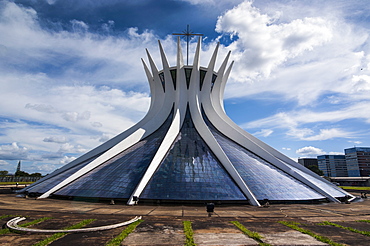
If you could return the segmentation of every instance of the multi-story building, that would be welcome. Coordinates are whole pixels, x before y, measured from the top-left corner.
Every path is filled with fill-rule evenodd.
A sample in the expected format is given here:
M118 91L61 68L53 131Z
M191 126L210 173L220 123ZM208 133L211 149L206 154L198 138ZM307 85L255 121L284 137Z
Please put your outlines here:
M347 164L348 175L351 177L363 177L370 176L370 147L352 147L354 148L349 148L344 150L345 152L345 156Z
M345 155L319 155L321 156L317 156L318 164L319 169L323 171L324 172L324 176L329 177L348 177L347 167Z
M298 159L298 163L299 163L306 167L314 166L318 167L318 162L317 158L300 158Z

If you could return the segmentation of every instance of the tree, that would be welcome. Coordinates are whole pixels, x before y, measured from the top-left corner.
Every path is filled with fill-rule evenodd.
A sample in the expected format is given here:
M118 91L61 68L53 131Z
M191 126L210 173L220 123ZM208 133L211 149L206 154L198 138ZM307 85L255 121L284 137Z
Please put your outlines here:
M324 175L324 172L318 168L319 167L315 165L311 165L307 167L309 169L319 175L322 176Z
M42 177L42 174L40 173L34 173L30 174L30 177Z
M8 171L4 170L2 171L0 171L0 176L6 176L8 173Z
M17 171L15 174L15 176L27 177L31 175L30 174L26 172L22 171Z

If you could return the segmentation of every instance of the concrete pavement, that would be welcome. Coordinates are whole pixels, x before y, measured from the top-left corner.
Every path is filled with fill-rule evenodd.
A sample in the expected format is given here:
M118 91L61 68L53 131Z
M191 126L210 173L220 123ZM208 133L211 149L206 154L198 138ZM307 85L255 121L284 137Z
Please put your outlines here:
M215 206L215 212L209 218L205 206L195 206L183 205L170 206L162 205L156 206L146 205L128 206L117 201L113 206L106 202L46 199L40 200L29 198L19 198L12 194L0 194L0 216L8 214L28 216L32 219L48 216L54 217L48 222L44 222L37 226L44 229L62 228L78 220L89 218L96 218L95 222L87 227L117 223L138 215L143 216L143 222L123 241L121 245L184 245L185 239L182 221L191 221L194 234L194 240L197 245L258 245L258 242L245 235L229 221L238 221L249 230L257 232L264 237L263 242L272 245L327 245L309 236L276 222L281 221L292 221L301 223L303 228L307 228L319 235L327 236L335 242L345 245L370 245L370 237L331 226L318 225L317 222L328 221L338 223L353 228L357 227L361 230L370 230L370 224L357 222L357 220L370 220L370 199L362 202L347 204L321 204L317 205L299 204L288 204L272 205L268 207L255 207L247 205L229 206ZM109 239L118 235L125 228L120 228L109 231L94 233L70 234L52 243L51 245L64 245L68 244L83 245L104 245ZM40 240L40 235L21 235L12 233L10 234L0 235L0 245L15 245L14 242L18 242L22 245L29 245ZM7 219L1 219L4 224Z

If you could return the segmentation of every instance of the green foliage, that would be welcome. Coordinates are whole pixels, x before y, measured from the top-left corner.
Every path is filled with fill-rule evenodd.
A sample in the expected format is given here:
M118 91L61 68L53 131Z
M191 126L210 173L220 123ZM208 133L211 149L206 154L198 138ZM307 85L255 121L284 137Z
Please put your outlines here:
M114 238L105 245L107 246L117 246L121 245L121 243L131 232L135 230L135 228L144 220L140 220L136 221L127 226L118 236Z
M370 187L362 187L348 186L338 186L341 188L347 190L370 190Z
M193 222L187 221L183 221L184 228L184 232L186 239L185 246L195 246L196 244L194 243L193 234L192 226L191 223Z
M30 176L30 174L26 172L22 171L18 170L20 171L16 171L16 174L15 172L14 176L19 177L26 177Z
M318 168L319 167L315 165L311 165L307 167L309 169L314 172L320 176L323 176L324 174L324 172Z
M0 171L0 176L6 176L8 173L8 171L4 170L2 171Z
M244 227L242 224L237 221L231 221L230 223L234 224L239 229L245 234L249 237L257 241L258 242L260 246L270 246L270 244L264 243L262 240L263 237L256 232L251 231Z
M16 174L15 172L14 176L19 177L42 177L42 174L40 173L34 173L30 174L24 171L16 171Z
M354 228L342 226L338 224L333 223L328 221L324 221L324 222L318 224L321 225L328 225L333 226L347 230L357 233L367 236L370 236L370 232L368 231L361 231Z
M318 235L310 231L311 230L304 229L298 226L297 223L285 221L281 221L277 222L280 223L293 229L306 234L320 241L328 244L334 246L345 246L342 244L331 241L329 238L322 236Z
M32 177L42 177L42 174L40 173L33 173L28 176Z
M58 239L62 237L68 233L66 232L62 232L60 233L56 233L51 236L46 238L46 239L35 244L32 246L45 246ZM81 228L94 221L96 219L87 219L89 220L84 220L79 223L63 229L67 230L76 229L77 229Z

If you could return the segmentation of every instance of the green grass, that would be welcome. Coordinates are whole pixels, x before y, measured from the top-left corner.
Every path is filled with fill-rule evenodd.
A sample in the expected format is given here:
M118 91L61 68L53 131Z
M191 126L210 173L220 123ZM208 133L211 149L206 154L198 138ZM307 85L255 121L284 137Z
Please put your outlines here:
M264 243L262 240L263 237L256 232L251 231L246 228L241 224L237 221L231 221L230 223L234 224L239 229L245 234L249 237L253 239L258 242L260 246L270 246L270 244Z
M286 226L298 231L306 234L320 241L328 244L334 246L345 246L342 244L331 241L329 238L322 236L318 235L310 231L311 230L304 229L298 226L300 224L295 222L281 221L277 222L280 223Z
M52 217L44 217L37 219L27 223L25 223L21 225L18 226L22 227L26 227L42 222L46 220L52 219Z
M348 186L339 186L340 188L348 190L369 190L370 192L370 187L362 187Z
M32 246L45 246L58 239L62 237L67 234L69 233L67 232L59 232L61 233L56 233L51 236L46 238L46 239L35 244ZM84 220L80 222L79 223L63 229L66 229L64 230L78 229L83 227L89 224L96 220L94 219L87 219L89 220Z
M367 236L370 236L370 232L368 231L361 231L354 228L342 226L338 224L333 223L328 221L324 221L324 222L318 224L321 225L328 225L333 226L347 230L357 233Z
M23 227L27 227L41 222L52 218L50 217L42 217L44 218L37 219L27 223L20 225L18 226ZM0 235L9 233L12 231L8 228L4 228L6 229L1 229L0 231ZM15 217L19 217L17 216L9 215L5 215L0 217L0 218Z
M20 217L17 215L2 215L1 217L0 215L0 219L2 219L12 217Z
M183 221L184 230L185 238L186 236L185 246L194 246L196 245L193 238L193 233L194 235L192 228L192 222L188 221Z
M6 234L11 232L10 231L9 228L5 228L0 230L0 235Z
M357 221L355 222L363 222L370 223L370 220L359 220Z
M127 226L118 236L114 238L105 245L107 246L117 246L121 245L121 243L131 232L135 230L135 228L144 220L140 220L136 221Z

